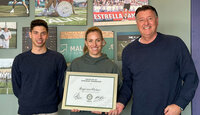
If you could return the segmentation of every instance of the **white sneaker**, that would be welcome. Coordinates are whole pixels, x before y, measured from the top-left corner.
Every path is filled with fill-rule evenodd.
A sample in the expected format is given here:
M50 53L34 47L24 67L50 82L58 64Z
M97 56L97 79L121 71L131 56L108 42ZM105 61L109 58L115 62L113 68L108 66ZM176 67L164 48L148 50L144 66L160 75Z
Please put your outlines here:
M47 13L48 16L52 16L50 15L55 14L56 10L55 12L55 9L50 9Z
M47 9L43 10L44 11L37 15L38 16L47 16L47 10L45 10Z
M26 13L29 14L29 10L27 9Z
M14 9L13 8L10 12L10 13L14 13Z
M47 15L51 15L53 12L54 11L50 10L47 12Z

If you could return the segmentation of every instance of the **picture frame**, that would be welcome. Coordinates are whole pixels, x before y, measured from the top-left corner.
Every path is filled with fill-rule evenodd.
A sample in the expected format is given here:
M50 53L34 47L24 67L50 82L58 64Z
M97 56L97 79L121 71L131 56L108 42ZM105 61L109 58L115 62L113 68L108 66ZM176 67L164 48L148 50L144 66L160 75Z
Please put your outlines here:
M17 22L0 22L0 49L13 49L17 48Z
M140 32L117 32L117 59L118 61L122 61L122 53L124 48L129 44L137 39L141 37L141 36Z
M12 94L13 94L12 84L11 80L12 80L11 72L12 64L14 59L12 58L0 58L0 95L3 94L7 94L5 95Z
M45 3L46 0L40 1L41 0L37 0L35 3L35 19L40 19L45 20L48 24L49 25L55 26L69 25L87 25L87 13L88 15L87 6L88 8L87 0L51 0L53 2L47 2Z
M93 0L93 25L96 26L103 26L120 25L131 25L136 24L135 13L138 7L140 7L143 5L148 5L148 0L130 0L126 1L122 0L115 0L111 1L101 0Z
M3 17L29 17L30 13L29 11L30 9L30 0L20 1L22 0L17 0L16 4L14 1L15 0L2 0L0 3L0 16Z
M67 109L71 110L72 109L76 109L86 111L97 111L108 112L116 108L117 88L118 79L118 75L117 74L109 73L98 73L78 72L71 72L67 71L65 82L63 98L62 103L62 109Z

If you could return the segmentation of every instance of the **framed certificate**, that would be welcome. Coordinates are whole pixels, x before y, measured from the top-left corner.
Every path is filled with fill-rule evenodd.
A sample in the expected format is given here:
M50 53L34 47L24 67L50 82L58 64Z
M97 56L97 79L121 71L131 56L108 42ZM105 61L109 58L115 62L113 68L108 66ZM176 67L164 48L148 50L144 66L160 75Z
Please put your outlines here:
M77 109L87 111L97 111L108 112L111 110L116 108L117 87L118 79L118 74L103 73L95 73L77 72L67 72L66 77L64 91L62 105L62 109Z

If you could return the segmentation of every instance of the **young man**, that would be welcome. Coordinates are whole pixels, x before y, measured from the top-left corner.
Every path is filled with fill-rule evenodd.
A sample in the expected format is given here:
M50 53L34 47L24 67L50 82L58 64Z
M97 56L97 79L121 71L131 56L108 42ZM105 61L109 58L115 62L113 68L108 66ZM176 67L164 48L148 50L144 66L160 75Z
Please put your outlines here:
M123 84L118 96L117 111L119 115L127 104L133 94L133 99L132 110L131 115L180 115L181 111L185 109L185 108L194 96L197 87L199 82L197 74L193 61L189 52L186 46L183 41L179 38L175 36L167 35L157 32L158 20L158 15L156 10L153 6L145 5L138 8L135 14L136 18L137 26L141 34L141 37L128 45L123 51L122 56L122 71L124 79Z
M18 114L23 115L30 115L34 114L38 115L42 114L53 115L57 115L58 105L62 99L63 91L63 81L65 72L67 68L65 59L64 59L63 55L57 52L47 49L45 44L48 37L48 28L47 23L43 20L37 20L31 21L31 26L30 30L29 35L32 41L32 50L22 53L15 57L12 68L12 79L13 91L18 100L19 105Z
M28 15L29 11L27 5L26 6L25 0L22 0L22 3L25 8L26 8L26 12ZM15 0L13 2L12 11L11 9L10 13L14 13L14 10L16 3L19 1Z

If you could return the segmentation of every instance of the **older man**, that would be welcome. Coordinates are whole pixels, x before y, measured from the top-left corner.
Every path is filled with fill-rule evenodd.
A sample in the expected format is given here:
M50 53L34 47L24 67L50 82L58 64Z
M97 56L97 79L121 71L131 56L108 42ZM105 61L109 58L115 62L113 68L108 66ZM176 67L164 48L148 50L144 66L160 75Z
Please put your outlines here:
M122 72L124 78L122 87L119 93L117 107L117 112L115 111L112 113L117 114L121 113L124 108L127 104L133 94L133 99L131 115L180 115L181 111L185 109L185 108L192 99L194 95L199 82L196 70L193 61L189 52L186 46L182 40L178 37L164 34L157 32L158 20L158 16L157 12L155 8L149 5L145 5L138 8L135 14L136 18L137 26L142 36L133 42L128 45L123 51L122 58Z

